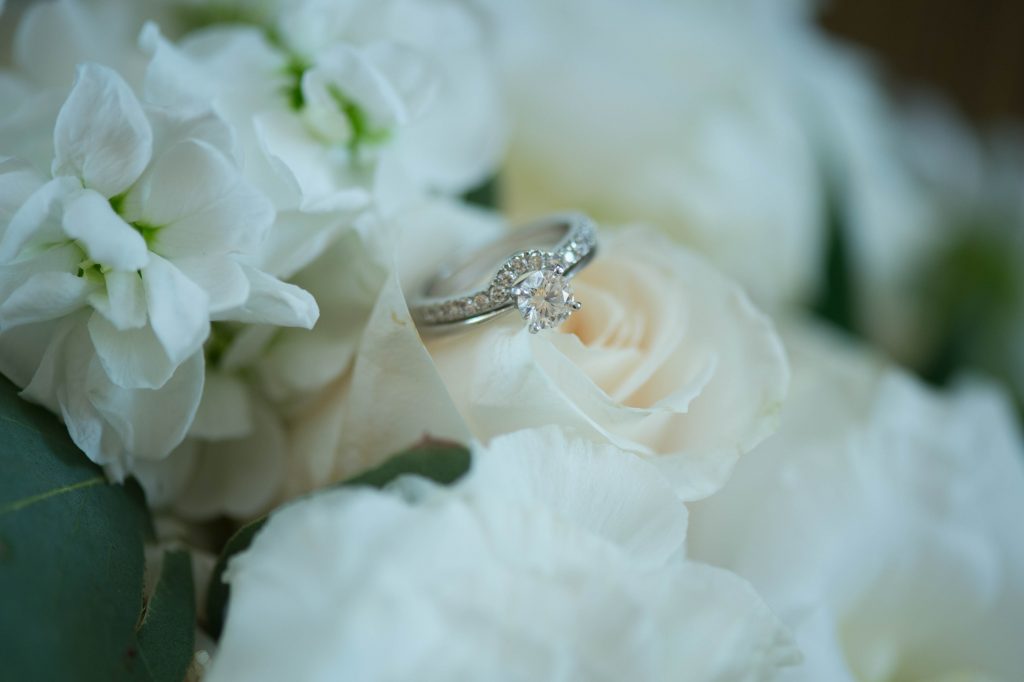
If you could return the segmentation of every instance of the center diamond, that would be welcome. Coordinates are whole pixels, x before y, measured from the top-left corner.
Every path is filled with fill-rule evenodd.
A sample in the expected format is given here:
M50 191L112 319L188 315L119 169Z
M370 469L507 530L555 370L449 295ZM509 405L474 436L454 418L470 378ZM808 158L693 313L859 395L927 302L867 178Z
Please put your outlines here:
M525 320L529 323L528 328L531 333L536 333L541 330L555 327L570 316L572 312L580 308L581 304L574 299L574 295L568 280L556 269L544 269L530 272L511 290L516 299L516 305Z

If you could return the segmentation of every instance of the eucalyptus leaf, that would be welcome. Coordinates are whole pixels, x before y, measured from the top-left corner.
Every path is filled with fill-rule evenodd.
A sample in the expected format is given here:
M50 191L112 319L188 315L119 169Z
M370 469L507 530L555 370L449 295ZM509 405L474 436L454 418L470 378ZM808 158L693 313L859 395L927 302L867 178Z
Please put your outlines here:
M339 486L367 486L381 488L403 475L417 475L445 485L453 483L462 477L470 468L471 456L468 448L454 443L428 440L394 456L379 466L351 479L342 482ZM206 603L207 629L215 637L219 637L224 625L231 588L223 579L223 575L231 558L249 547L255 536L267 521L266 515L242 527L229 539L217 560L208 589Z
M196 619L194 586L191 559L185 550L165 552L159 579L154 592L147 604L138 631L139 654L153 682L181 682L184 678L193 654Z
M141 490L133 483L122 485L108 483L102 471L73 445L63 425L51 414L20 399L14 386L0 377L0 547L0 661L4 679L19 680L133 681L180 680L178 669L163 668L164 660L191 657L194 616L187 616L195 608L192 593L182 602L180 586L161 599L160 633L162 654L148 666L141 654L138 628L143 621L144 542L153 532Z

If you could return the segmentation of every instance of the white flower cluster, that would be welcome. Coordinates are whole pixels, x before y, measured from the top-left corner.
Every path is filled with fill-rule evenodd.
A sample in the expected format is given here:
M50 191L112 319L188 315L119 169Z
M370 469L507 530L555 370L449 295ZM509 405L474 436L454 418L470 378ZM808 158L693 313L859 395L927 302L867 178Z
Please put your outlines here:
M223 517L244 523L271 512L251 546L227 565L232 600L207 673L208 680L897 680L1024 679L1024 544L1015 526L1024 515L1024 446L1007 399L992 385L969 379L944 392L926 387L865 349L808 323L800 307L824 289L828 214L841 202L854 274L876 320L906 312L899 274L924 250L922 233L945 208L928 197L966 183L939 173L892 113L866 65L817 33L808 2L618 0L48 0L5 10L14 40L0 75L0 373L62 419L75 443L114 480L139 479L151 508L176 529ZM585 210L601 223L598 254L572 281L583 308L556 331L533 335L509 315L452 335L420 335L408 305L453 255L504 236L517 218L566 207ZM402 476L383 489L329 488L425 438L468 445L472 468L450 487ZM508 216L470 204L462 197L490 182Z
M24 389L23 395L62 415L75 442L114 477L139 476L155 505L175 505L190 518L226 513L244 517L257 513L278 496L287 450L280 390L258 379L255 358L284 355L290 381L308 389L296 367L312 340L303 334L291 350L283 329L311 329L319 316L318 301L331 302L330 291L352 299L352 278L379 254L353 257L384 217L433 193L460 193L479 183L494 168L502 141L495 85L472 16L453 2L355 2L340 13L333 2L269 3L250 13L246 3L195 5L184 16L209 16L209 26L183 31L173 5L127 9L113 0L61 0L27 7L14 36L14 64L0 78L5 94L0 126L2 226L0 242L0 369ZM304 377L318 386L342 374L348 362L331 337L320 345L338 357ZM319 329L341 326L349 337L359 329L334 317ZM253 22L222 24L215 17L229 11ZM172 41L163 36L153 17L182 36Z

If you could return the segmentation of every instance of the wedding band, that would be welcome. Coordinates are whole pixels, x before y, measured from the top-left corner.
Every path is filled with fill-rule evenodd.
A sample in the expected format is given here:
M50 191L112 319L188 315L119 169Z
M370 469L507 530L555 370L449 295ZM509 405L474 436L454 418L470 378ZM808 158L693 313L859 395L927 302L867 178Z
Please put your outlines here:
M597 249L597 237L593 222L582 213L565 213L550 216L511 231L507 236L483 247L449 268L444 269L425 286L421 297L409 307L418 328L433 331L448 331L489 320L517 308L531 333L555 327L583 305L574 296L570 281L593 257Z

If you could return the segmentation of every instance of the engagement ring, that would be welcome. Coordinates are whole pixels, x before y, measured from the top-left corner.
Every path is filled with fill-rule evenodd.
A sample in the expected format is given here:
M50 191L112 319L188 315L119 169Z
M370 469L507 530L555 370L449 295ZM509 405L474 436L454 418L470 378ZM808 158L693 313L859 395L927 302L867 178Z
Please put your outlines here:
M452 267L443 270L427 284L420 299L413 302L411 312L417 326L424 330L447 331L486 321L514 309L519 311L531 333L555 327L565 320L582 305L574 296L570 281L593 257L597 248L596 230L592 221L581 213L566 213L551 216L514 230L505 237L483 247Z

